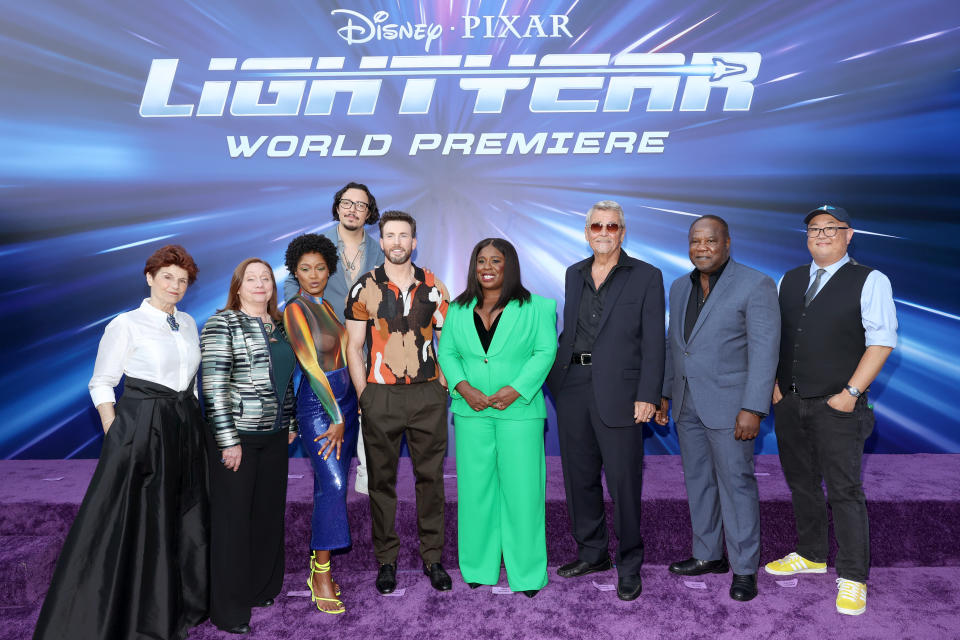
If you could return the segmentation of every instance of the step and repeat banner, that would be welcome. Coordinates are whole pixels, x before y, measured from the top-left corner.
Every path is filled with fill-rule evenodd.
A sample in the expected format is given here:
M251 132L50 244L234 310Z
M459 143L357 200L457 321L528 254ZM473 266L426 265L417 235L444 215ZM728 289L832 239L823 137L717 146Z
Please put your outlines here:
M686 230L696 215L717 214L730 222L733 257L776 278L808 260L802 217L824 202L848 208L857 231L850 252L859 262L882 270L892 281L900 325L900 343L871 391L878 421L869 452L960 452L956 398L960 383L960 228L957 215L960 130L960 5L950 0L905 2L869 0L790 2L601 2L590 0L253 1L149 0L135 2L4 2L0 39L0 187L3 354L0 458L96 457L103 437L86 389L103 327L114 315L137 306L148 293L141 273L146 256L165 243L182 243L196 258L201 272L180 306L201 323L225 302L230 274L237 263L254 254L272 262L281 278L284 248L294 235L330 228L332 194L349 180L368 184L383 209L402 208L418 218L417 263L435 270L455 295L464 288L471 247L481 238L502 235L517 246L527 287L562 304L564 269L590 253L583 236L584 214L598 199L616 199L627 212L626 251L661 268L667 284L688 272ZM649 453L677 453L675 431L653 427L646 441ZM756 451L776 452L771 420L766 420ZM547 453L558 453L553 417L547 431Z

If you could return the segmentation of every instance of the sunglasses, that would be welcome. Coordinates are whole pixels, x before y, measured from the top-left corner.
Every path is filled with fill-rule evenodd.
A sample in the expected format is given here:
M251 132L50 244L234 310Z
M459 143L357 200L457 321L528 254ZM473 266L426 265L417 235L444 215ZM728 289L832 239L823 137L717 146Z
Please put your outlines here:
M617 233L621 228L620 224L616 222L609 222L605 224L597 222L589 224L588 228L594 233L601 233L605 227L608 233L613 234Z

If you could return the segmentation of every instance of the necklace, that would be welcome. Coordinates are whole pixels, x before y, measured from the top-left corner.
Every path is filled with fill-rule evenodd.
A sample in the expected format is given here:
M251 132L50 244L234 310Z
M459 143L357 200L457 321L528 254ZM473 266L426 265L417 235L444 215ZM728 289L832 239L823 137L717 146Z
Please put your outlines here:
M263 323L266 330L268 334L272 332L273 326L273 321L271 316L266 312L262 315L251 313L246 310L241 306L240 311L246 315L250 317L257 318Z
M341 251L345 268L349 271L355 271L359 266L360 257L364 254L365 247L362 243L358 248L352 260L348 259L345 245L342 246Z

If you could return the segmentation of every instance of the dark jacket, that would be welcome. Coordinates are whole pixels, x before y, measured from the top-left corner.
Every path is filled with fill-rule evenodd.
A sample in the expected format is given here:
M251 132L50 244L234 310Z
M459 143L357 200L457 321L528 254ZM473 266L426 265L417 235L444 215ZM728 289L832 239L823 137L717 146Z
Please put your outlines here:
M608 427L634 425L634 401L659 403L663 380L665 357L665 308L663 279L660 270L645 262L626 256L625 265L611 272L598 334L592 349L592 383L595 400L602 420ZM564 321L555 363L547 379L548 386L555 398L561 393L566 375L571 364L579 307L584 286L583 267L592 261L592 257L570 266L566 271Z

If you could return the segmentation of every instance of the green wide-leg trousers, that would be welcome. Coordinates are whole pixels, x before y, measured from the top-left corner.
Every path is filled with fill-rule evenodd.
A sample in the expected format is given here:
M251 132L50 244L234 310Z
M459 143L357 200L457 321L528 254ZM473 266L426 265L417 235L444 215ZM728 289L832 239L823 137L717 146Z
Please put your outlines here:
M502 555L511 591L540 590L547 584L547 559L545 533L545 461L542 419L510 420L493 417L455 415L458 504L458 526L459 564L464 582L496 585L499 579Z

